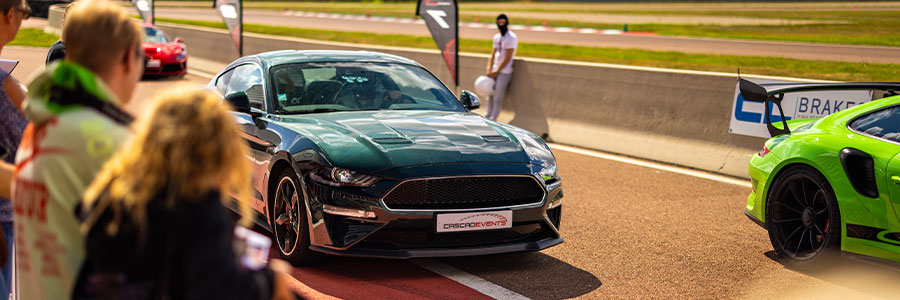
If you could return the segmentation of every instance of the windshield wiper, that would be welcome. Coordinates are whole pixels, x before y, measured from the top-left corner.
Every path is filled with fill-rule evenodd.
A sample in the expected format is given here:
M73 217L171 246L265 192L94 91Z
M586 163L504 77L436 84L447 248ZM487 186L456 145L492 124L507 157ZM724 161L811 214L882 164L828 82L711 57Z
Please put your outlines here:
M308 110L288 111L284 112L287 114L302 114L317 113L336 112L341 111L345 111L345 110L330 108L315 108L317 109Z

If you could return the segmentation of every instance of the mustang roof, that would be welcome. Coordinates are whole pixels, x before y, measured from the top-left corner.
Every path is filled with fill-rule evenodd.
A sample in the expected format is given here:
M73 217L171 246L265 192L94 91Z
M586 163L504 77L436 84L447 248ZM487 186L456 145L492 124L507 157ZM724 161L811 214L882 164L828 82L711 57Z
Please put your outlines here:
M316 50L281 50L255 54L261 59L267 61L271 65L276 65L293 63L316 62L340 62L357 61L372 62L399 63L420 66L417 62L399 56L377 52L363 51Z

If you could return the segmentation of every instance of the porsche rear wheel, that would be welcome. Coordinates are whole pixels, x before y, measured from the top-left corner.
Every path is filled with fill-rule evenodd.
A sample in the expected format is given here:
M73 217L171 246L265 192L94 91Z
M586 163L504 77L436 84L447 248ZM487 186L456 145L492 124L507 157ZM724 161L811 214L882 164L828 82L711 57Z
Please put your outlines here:
M767 224L771 241L776 253L785 265L798 268L819 268L836 256L840 242L841 219L836 199L832 189L826 178L814 168L807 166L795 166L785 171L777 178L769 195L766 213Z
M295 265L308 264L314 261L318 254L309 249L310 242L305 201L305 192L293 170L289 168L282 171L280 175L270 203L272 208L272 225L275 243L282 257Z

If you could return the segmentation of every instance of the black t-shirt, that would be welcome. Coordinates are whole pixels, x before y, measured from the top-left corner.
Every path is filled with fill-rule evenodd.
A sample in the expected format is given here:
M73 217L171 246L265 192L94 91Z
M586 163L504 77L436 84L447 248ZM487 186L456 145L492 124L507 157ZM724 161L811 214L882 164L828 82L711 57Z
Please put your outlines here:
M56 41L50 48L46 60L46 64L48 65L54 61L60 59L64 58L66 50L65 45L63 41Z

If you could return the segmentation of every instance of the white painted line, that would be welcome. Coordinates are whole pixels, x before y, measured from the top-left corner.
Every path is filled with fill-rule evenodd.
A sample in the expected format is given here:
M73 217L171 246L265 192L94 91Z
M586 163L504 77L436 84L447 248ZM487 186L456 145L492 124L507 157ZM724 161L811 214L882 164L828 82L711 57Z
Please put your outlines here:
M520 25L510 25L509 28L513 30L526 30L527 28L526 26Z
M211 79L216 75L214 74L208 73L201 71L196 70L189 67L188 72L189 74L205 78L210 79Z
M549 146L554 150L561 150L593 157L605 159L645 167L666 171L679 174L701 178L744 187L751 188L749 180L742 180L707 172L668 165L617 155L579 148L563 145L550 143Z
M421 267L464 285L483 294L496 299L507 300L528 300L529 298L517 293L497 285L486 280L449 265L433 259L413 259L409 261Z
M579 30L580 33L596 33L597 31L598 30L588 28L584 28Z
M565 32L573 32L574 29L573 28L565 27L556 27L552 29L554 30L552 31L564 33Z

